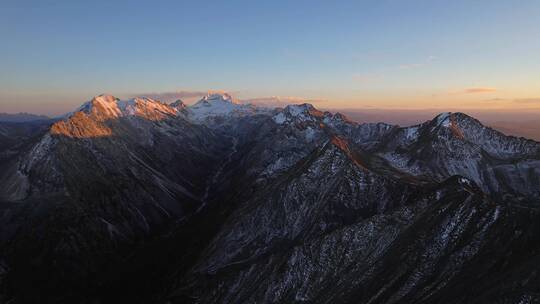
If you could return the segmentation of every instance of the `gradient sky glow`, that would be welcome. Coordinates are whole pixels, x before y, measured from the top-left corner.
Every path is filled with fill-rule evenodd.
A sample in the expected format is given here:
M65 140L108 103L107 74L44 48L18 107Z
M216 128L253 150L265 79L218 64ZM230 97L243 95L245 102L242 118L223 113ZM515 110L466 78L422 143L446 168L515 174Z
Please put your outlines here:
M0 112L27 112L56 114L68 111L97 94L105 92L122 97L146 92L204 91L210 89L233 91L241 98L276 96L294 96L307 98L326 108L434 108L444 110L475 109L514 110L540 110L540 1L306 1L49 1L1 0L0 8Z

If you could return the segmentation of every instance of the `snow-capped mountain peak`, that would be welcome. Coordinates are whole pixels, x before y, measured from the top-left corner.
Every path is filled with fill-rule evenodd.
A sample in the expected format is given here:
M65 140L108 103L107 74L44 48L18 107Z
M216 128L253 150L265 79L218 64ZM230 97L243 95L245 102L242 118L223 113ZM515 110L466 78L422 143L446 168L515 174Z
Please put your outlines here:
M226 93L210 93L205 96L198 102L195 104L203 103L201 104L222 103L226 103L239 104L239 102L233 97L230 94Z
M111 95L107 95L103 94L95 97L90 101L85 103L72 114L67 117L72 117L74 113L82 112L99 120L104 120L117 118L127 116L138 116L152 120L161 119L168 115L176 115L176 108L165 104L157 100L145 97L137 97L126 100L121 100L118 98Z
M266 113L270 111L264 108L260 108L250 104L241 104L233 97L227 93L213 93L205 96L201 100L187 108L189 118L196 122L210 122L214 120L214 118L221 117L229 117L250 115L258 113Z
M276 123L281 124L293 121L300 122L315 121L323 117L324 113L318 110L312 105L308 103L300 104L288 105L273 116L273 119Z
M472 120L483 129L483 126L479 122L468 116L461 113L444 112L441 113L431 120L419 125L405 128L407 132L411 132L413 128L425 135L432 137L455 138L461 140L465 138L465 126L470 126ZM471 131L476 133L476 130L468 130ZM474 126L475 129L478 127Z
M466 114L459 112L443 112L436 116L431 122L434 127L443 127L450 128L460 126L467 126L477 128L485 128L479 121L472 117Z
M102 94L95 97L91 100L85 103L74 112L83 112L87 114L92 114L104 117L118 117L122 115L117 103L119 99L111 95Z
M124 116L137 116L145 118L151 120L160 120L168 116L173 116L177 114L177 109L170 106L157 100L145 97L138 97L125 101L117 101L117 105L118 104Z
M181 110L156 100L145 97L137 97L126 100L121 100L111 95L99 95L82 105L75 111L66 115L63 119L55 123L51 128L51 133L71 137L88 137L107 136L111 134L111 130L107 125L107 121L117 120L124 117L138 117L146 120L157 121L176 116Z

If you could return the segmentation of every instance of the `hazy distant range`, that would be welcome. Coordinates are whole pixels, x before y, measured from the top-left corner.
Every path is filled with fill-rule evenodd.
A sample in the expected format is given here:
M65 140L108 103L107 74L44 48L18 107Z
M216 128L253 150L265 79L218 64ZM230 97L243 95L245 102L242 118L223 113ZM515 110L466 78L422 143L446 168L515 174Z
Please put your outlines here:
M519 136L540 141L540 121L538 112L506 111L466 111L466 113L481 120L482 123L509 135ZM408 126L424 122L431 119L441 111L439 110L399 110L377 109L326 109L332 112L339 112L344 114L352 120L362 123L371 123L384 122L404 126ZM14 114L0 113L0 122L22 122L41 121L51 119L46 116L27 113L20 113Z

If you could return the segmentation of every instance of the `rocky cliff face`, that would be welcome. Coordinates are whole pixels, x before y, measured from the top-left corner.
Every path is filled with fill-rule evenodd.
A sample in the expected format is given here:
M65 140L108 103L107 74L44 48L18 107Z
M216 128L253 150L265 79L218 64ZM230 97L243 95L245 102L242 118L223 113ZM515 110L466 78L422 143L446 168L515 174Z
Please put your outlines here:
M478 121L462 113L444 113L421 125L405 128L384 124L358 124L341 115L320 111L308 104L269 109L240 104L226 94L211 94L190 107L179 101L169 105L145 97L125 101L109 96L98 96L61 121L9 148L16 152L0 161L0 219L3 228L0 234L0 273L3 299L24 302L50 301L54 302L261 303L442 303L471 302L531 303L539 300L540 277L538 273L540 184L540 143L520 138L509 137L481 125ZM10 140L14 136L0 128L0 134Z

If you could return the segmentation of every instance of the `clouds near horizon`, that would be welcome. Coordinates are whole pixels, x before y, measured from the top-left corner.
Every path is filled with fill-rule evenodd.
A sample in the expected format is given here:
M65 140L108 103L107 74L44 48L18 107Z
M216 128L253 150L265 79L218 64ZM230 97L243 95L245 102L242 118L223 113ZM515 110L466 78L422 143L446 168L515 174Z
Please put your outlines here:
M463 92L463 93L468 94L488 93L492 93L497 91L497 89L492 87L473 87L469 88L466 88Z
M540 98L517 98L519 99L514 99L514 103L523 104L530 104L539 105L540 107Z
M242 92L221 90L209 90L205 91L199 90L181 90L177 91L130 94L128 98L141 97L142 96L158 100L165 103L170 103L179 99L188 104L194 103L198 101L208 94L217 93L226 93L230 95L240 103L248 104L252 104L265 107L283 107L292 104L311 103L316 104L327 101L323 99L299 97L300 96L273 96L251 97L240 97L241 93Z
M271 96L269 97L259 97L255 98L239 99L243 103L248 103L261 106L272 107L283 107L292 104L300 104L305 103L316 104L326 101L322 99L311 99L302 97L288 96Z
M142 97L142 96L154 99L161 101L165 103L170 103L175 101L179 99L188 104L195 102L199 100L205 96L209 94L216 93L227 93L233 96L237 95L237 92L233 92L221 90L209 90L205 91L199 90L178 90L180 91L160 92L142 93L130 94L129 96L130 98L137 97Z

